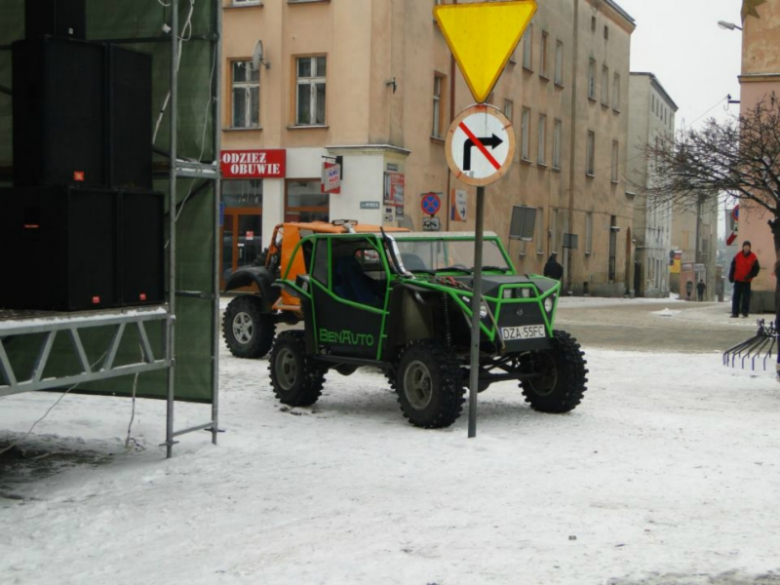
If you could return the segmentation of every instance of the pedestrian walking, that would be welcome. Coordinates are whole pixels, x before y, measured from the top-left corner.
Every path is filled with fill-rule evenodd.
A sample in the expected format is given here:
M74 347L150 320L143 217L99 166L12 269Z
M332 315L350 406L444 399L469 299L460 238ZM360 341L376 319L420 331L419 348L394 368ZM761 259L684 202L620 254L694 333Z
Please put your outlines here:
M553 252L549 257L544 267L543 271L543 275L546 277L552 278L556 280L561 280L563 276L563 268L561 264L557 262L557 253Z
M732 299L732 318L737 318L741 313L744 318L748 316L751 291L751 282L758 274L760 269L757 257L751 250L751 242L747 240L743 242L742 251L737 254L732 261L729 273L729 282L733 283L734 287Z
M701 278L699 282L697 285L698 301L701 302L704 300L704 294L706 290L707 286L706 285Z

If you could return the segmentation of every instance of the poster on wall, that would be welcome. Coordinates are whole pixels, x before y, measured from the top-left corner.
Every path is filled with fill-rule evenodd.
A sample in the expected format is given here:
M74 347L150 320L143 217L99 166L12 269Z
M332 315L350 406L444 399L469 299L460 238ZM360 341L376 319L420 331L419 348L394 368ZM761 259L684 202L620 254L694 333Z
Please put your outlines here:
M467 191L465 190L453 189L451 195L450 215L452 221L464 222L467 221Z
M387 172L385 175L384 204L387 205L399 208L403 208L404 202L405 176L401 173Z

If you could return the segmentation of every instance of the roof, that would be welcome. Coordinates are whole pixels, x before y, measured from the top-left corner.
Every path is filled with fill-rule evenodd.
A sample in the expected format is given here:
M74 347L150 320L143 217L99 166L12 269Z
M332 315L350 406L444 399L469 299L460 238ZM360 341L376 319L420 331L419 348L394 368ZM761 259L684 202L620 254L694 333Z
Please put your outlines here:
M679 108L660 82L655 74L650 72L630 72L630 76L646 76L650 78L651 84L655 85L657 91L665 98L669 105L673 108L675 112L679 110Z

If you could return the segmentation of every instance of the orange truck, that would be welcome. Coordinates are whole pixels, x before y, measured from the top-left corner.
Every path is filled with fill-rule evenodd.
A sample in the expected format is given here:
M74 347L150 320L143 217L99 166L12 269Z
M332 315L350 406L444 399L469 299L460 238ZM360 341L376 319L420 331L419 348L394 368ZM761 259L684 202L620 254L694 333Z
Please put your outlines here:
M338 220L331 223L323 222L295 222L279 224L275 227L268 247L260 257L256 265L242 268L232 273L226 281L225 292L251 288L253 292L236 296L225 309L222 326L224 339L229 350L234 356L242 358L259 358L265 356L270 350L275 337L277 324L282 323L293 325L301 321L303 317L299 299L273 285L283 275L294 282L297 276L308 274L305 259L309 254L294 254L302 238L313 234L324 233L378 233L382 229L388 232L409 231L402 228L381 228L375 225L363 224L348 220Z

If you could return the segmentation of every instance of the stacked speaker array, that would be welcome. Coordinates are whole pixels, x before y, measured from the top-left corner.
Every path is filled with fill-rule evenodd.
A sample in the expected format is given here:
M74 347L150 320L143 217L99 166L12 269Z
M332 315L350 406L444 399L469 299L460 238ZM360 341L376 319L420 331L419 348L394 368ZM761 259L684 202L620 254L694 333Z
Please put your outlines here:
M0 190L0 307L8 309L76 310L161 303L164 299L163 226L163 197L152 190L152 63L149 55L106 44L85 41L85 0L26 0L26 39L13 43L13 188Z

